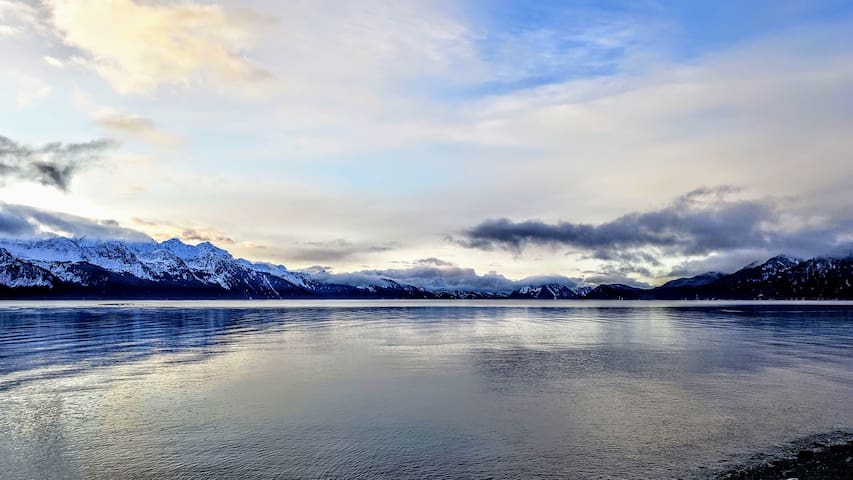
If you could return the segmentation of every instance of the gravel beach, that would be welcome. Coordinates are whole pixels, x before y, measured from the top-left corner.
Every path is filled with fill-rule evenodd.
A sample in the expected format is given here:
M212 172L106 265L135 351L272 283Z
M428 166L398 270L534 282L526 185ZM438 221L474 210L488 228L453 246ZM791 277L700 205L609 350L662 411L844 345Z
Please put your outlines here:
M751 462L747 465L723 473L715 477L720 480L784 480L788 479L807 480L853 480L853 433L835 433L824 437L796 442L791 449L781 454Z

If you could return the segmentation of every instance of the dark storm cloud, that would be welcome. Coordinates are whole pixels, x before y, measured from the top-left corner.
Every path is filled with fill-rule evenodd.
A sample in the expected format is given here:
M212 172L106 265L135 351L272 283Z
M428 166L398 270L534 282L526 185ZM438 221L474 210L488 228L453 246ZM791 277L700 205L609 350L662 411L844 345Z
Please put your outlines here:
M46 232L53 232L72 237L84 237L108 239L118 239L138 241L150 241L149 237L138 231L122 227L114 219L96 220L64 213L47 211L28 206L0 203L0 236L20 238L35 237L42 235Z
M0 135L0 181L11 178L33 181L46 185L66 190L74 174L87 163L97 160L109 149L115 146L115 141L103 139L80 143L68 143L52 142L39 147L31 147L17 142L7 137Z
M767 240L763 225L775 218L774 206L762 200L726 200L725 196L734 191L730 186L714 189L701 189L690 192L661 209L648 212L634 212L598 225L568 222L548 223L537 220L514 222L508 219L488 220L466 231L460 243L468 247L488 250L501 248L519 252L528 245L564 246L595 252L595 257L606 258L624 250L653 247L676 253L693 255L722 250L765 244Z
M621 263L617 264L606 264L597 270L584 272L584 282L588 284L623 284L640 288L646 288L650 286L648 283L636 280L630 276L638 274L648 278L655 276L649 269L638 264Z
M4 205L0 209L0 235L9 236L21 236L31 234L33 231L34 226L23 216L13 211L7 211Z
M853 198L836 198L831 209L802 209L796 200L787 198L739 199L739 189L725 186L694 190L676 199L662 208L645 212L633 212L601 224L589 224L566 222L548 223L537 220L516 222L506 219L488 220L464 232L463 238L452 240L466 247L486 250L503 249L520 254L528 246L548 246L567 249L571 253L581 253L581 258L601 260L605 263L600 270L586 273L585 281L589 283L607 283L615 281L637 285L630 277L634 274L648 278L693 275L710 271L732 272L748 263L783 253L805 258L821 255L849 255L853 249ZM680 266L663 271L663 259L684 258Z
M629 250L625 251L598 250L593 252L590 256L590 258L615 262L628 263L634 264L639 263L644 263L656 267L663 265L658 258L652 253L645 251L633 251Z

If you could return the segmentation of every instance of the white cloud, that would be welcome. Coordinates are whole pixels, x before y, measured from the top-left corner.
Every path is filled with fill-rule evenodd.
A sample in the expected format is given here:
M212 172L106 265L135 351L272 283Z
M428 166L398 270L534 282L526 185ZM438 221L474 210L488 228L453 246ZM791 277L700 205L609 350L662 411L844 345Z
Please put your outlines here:
M111 109L100 109L92 114L92 118L97 125L113 133L121 136L139 139L152 144L167 147L174 147L182 144L186 141L182 137L163 131L156 126L153 120L137 115L130 115L121 113Z
M26 2L10 0L0 0L0 37L17 37L32 32L43 34L48 32L42 20L42 15L37 7Z
M52 56L46 55L44 57L43 55L43 60L49 65L55 68L64 68L65 64L64 62Z
M26 74L18 73L19 90L16 97L16 105L19 111L28 108L36 102L41 99L48 97L52 91L52 87L40 79Z
M160 147L177 147L186 144L187 139L179 135L168 132L160 128L153 119L141 115L125 113L114 108L99 105L93 97L76 88L71 93L71 102L75 108L87 113L90 119L99 127L121 138L139 140Z
M847 159L852 146L847 133L853 124L848 98L853 98L853 65L847 52L825 48L829 45L851 41L845 25L800 31L794 36L770 38L685 64L663 63L648 65L646 72L567 82L495 96L460 108L452 126L459 140L502 148L515 148L525 151L525 168L520 170L515 162L502 165L483 157L482 163L517 182L526 183L543 195L550 191L558 195L553 200L571 204L572 200L602 203L615 210L599 213L606 216L633 208L632 201L648 207L686 189L715 184L751 185L763 193L786 194L809 190L853 176L853 165ZM808 165L808 176L799 174Z
M246 10L228 10L220 6L186 2L178 4L160 4L142 3L131 0L50 0L47 4L51 10L52 22L66 44L83 51L80 61L103 77L120 93L149 93L164 85L188 86L197 82L251 82L265 78L267 74L244 56L243 51L253 43L256 29L270 23L269 19Z

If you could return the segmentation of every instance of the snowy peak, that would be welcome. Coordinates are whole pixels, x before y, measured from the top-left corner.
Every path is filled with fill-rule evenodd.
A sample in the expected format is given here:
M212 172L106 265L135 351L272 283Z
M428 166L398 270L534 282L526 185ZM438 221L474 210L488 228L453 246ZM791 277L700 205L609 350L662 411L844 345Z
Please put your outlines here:
M0 247L0 286L12 288L21 288L44 287L50 288L52 285L52 275L48 272L40 268L17 259L6 249Z
M272 274L276 275L279 274L291 274L284 265L275 265L270 263L264 262L252 262L248 260L242 258L237 260L237 262L244 266L255 270Z
M760 264L754 263L747 266L735 274L742 272L759 272L760 281L765 281L771 278L776 277L801 263L803 260L798 258L786 255L777 255Z
M0 240L0 246L6 249L14 256L45 268L61 277L65 273L60 264L85 262L112 271L129 273L140 278L151 278L150 273L125 243L120 241L105 241L83 238L50 237L52 238L28 241L22 240Z
M179 258L186 261L190 261L205 257L222 257L230 260L233 259L230 253L216 246L209 242L203 242L196 245L189 245L176 238L173 238L160 243L160 247L170 252Z
M62 237L51 237L51 238L36 240L0 240L0 248L4 248L15 257L37 261L61 261L78 262L84 260L83 250L74 239Z
M745 269L760 268L766 271L790 268L799 263L802 262L802 259L787 255L781 254L770 258L763 262L757 261L751 263L742 268Z
M152 278L161 279L183 280L189 281L197 278L183 260L167 250L159 248L147 249L136 250L136 255L139 261L143 263L151 274Z
M802 262L803 260L799 258L787 255L778 255L771 258L765 262L762 266L770 268L790 268Z
M533 276L514 282L516 288L509 294L509 298L555 299L572 299L580 297L577 282L567 277L556 275L544 275L540 276Z
M541 275L537 276L533 276L524 278L515 282L515 284L522 287L527 286L554 285L558 285L573 289L577 287L577 282L565 276L553 275Z
M252 269L244 268L226 251L206 242L193 246L174 239L159 244L155 242L128 242L98 239L53 237L39 240L0 240L0 247L5 247L6 257L18 259L49 271L55 277L54 281L85 286L98 281L113 281L99 273L123 275L121 282L140 285L150 282L200 289L212 287L256 293L260 288L264 295L277 296L277 292ZM280 280L277 285L289 288L291 284Z
M551 299L574 299L580 296L576 290L564 284L553 283L536 286L524 286L510 293L509 297L512 298Z
M152 279L152 274L149 268L144 264L140 260L137 256L125 243L117 241L80 241L78 243L83 251L83 260L91 264L99 266L109 271L129 273L139 278L146 279Z

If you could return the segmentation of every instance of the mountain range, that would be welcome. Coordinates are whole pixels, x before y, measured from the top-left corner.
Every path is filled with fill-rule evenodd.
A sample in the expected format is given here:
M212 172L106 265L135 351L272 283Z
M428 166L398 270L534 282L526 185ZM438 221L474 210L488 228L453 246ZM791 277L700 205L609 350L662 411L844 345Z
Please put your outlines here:
M476 276L471 270L466 278L453 278L437 267L421 269L416 277L403 270L361 272L354 274L332 274L324 270L292 271L283 266L235 258L228 252L208 242L192 245L173 239L162 242L141 242L58 237L29 240L0 240L0 298L32 299L101 299L106 298L143 299L217 299L347 298L446 299L469 298L560 299L853 299L853 257L835 258L818 257L806 260L780 255L763 262L751 264L731 274L711 272L693 277L673 280L655 288L643 289L621 284L581 286L567 277L532 277L516 282L495 274Z

